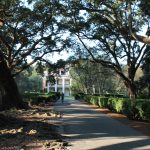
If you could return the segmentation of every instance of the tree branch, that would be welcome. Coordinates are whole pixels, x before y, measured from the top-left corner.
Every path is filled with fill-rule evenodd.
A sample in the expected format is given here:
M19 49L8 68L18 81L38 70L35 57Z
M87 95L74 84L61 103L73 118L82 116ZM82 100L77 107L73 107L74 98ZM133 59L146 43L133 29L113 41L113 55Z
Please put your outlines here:
M129 15L128 18L129 30L131 35L134 39L138 41L146 44L150 46L150 38L143 36L137 34L133 32L132 27L132 14L131 3L130 1L128 8Z

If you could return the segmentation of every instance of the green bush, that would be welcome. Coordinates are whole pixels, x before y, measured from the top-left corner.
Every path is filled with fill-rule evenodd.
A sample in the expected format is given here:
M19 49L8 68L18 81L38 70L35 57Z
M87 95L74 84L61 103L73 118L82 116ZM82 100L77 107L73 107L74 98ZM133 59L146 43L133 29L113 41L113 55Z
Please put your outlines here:
M98 98L100 97L96 96L91 96L90 103L94 105L98 105Z
M105 97L109 97L120 98L127 98L127 96L123 94L116 94L111 93L107 94L102 94L101 96ZM99 96L100 96L100 95L99 94Z
M51 99L56 100L60 99L61 94L59 93L61 92L49 92L48 94L50 98L51 96Z
M29 93L24 93L23 96L24 99L26 99L26 101L29 101L33 104L38 104L43 102L47 103L48 102L53 102L57 101L60 97L60 93L58 92L43 93L35 92L27 92Z
M89 103L95 105L96 105L100 107L107 107L108 99L107 97L96 96L90 95L85 95L84 100Z
M108 97L100 97L99 95L98 100L98 106L101 108L107 108L108 106Z
M136 114L135 112L135 118L138 120L149 120L150 122L150 101L141 100L137 100L139 101L136 101L135 110Z
M87 94L84 96L84 101L88 102L89 104L90 102L90 100L92 96Z
M124 113L128 111L130 108L131 107L130 100L125 98L109 98L108 101L108 108L113 111L120 113Z
M96 105L97 105L102 108L107 108L111 110L112 111L125 114L129 119L143 120L150 121L150 101L146 100L137 100L134 107L131 104L131 100L127 98L111 97L107 98L109 97L96 96L90 95L85 95L84 98L84 100L91 104Z
M84 99L85 94L83 93L76 93L74 94L75 100Z
M146 120L150 121L150 100L147 104L147 106L145 110L145 114Z

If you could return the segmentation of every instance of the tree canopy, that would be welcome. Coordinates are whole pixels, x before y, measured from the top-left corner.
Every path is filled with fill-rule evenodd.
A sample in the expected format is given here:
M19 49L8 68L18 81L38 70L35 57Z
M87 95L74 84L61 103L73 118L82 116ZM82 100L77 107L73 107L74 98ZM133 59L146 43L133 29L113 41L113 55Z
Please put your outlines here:
M120 76L127 88L131 98L135 99L136 95L136 87L134 81L135 75L137 70L140 66L145 57L149 53L149 49L145 47L150 44L149 33L149 11L148 7L150 4L145 0L128 0L124 1L118 0L83 0L79 1L69 0L28 0L24 1L18 0L1 0L0 4L0 14L1 16L0 21L4 24L0 28L0 82L11 98L16 99L21 99L18 97L13 97L16 90L16 95L19 95L13 77L29 67L37 61L51 62L44 59L48 59L50 54L64 50L69 50L70 47L76 50L75 56L79 52L81 57L85 57L94 62L99 63L104 66L112 69ZM144 36L140 33L144 28L148 29ZM121 65L126 66L127 70L125 73Z
M70 73L71 77L73 80L72 90L75 92L89 93L94 94L98 93L101 94L108 92L111 93L109 92L115 91L115 84L113 84L113 79L114 75L113 71L109 69L104 67L98 63L98 64L95 63L85 59L80 59L82 60L78 60L78 63L73 64L71 68Z
M141 63L148 52L146 49L146 45L139 42L139 39L135 39L133 33L137 33L141 31L143 27L145 27L148 23L149 19L144 13L140 6L141 1L132 0L126 1L115 0L115 1L110 0L104 1L91 1L86 0L82 1L73 1L64 4L68 8L65 15L67 24L67 28L69 29L72 34L76 36L78 40L84 47L90 55L90 58L96 62L96 63L100 63L104 66L111 68L121 77L128 90L129 94L131 98L135 99L136 95L136 88L134 82L135 74L138 68L140 67ZM127 72L123 72L122 65L127 66Z
M24 2L19 2L13 5L11 15L9 18L4 16L4 25L5 26L1 27L0 35L1 55L3 58L7 63L7 65L12 72L13 75L17 74L21 72L37 61L43 59L45 55L55 52L59 52L63 50L68 46L68 42L62 37L64 31L61 30L61 26L58 24L62 21L61 20L60 16L58 19L58 17L62 10L58 9L59 5L57 2L47 1L48 0L42 1L39 0L34 2L31 6L23 3ZM31 58L30 61L29 60L28 62L29 58Z
M19 95L18 89L13 77L29 67L33 64L38 61L42 61L51 54L55 52L59 52L66 49L70 46L69 43L63 35L65 31L63 30L61 20L62 20L60 16L61 12L61 6L58 1L40 0L35 0L24 1L19 0L9 1L1 0L0 12L1 18L4 24L0 28L0 48L1 46L0 53L0 82L7 94L7 100L4 100L3 103L6 103L6 108L8 105L13 106L22 107L21 97ZM10 100L13 99L13 101Z

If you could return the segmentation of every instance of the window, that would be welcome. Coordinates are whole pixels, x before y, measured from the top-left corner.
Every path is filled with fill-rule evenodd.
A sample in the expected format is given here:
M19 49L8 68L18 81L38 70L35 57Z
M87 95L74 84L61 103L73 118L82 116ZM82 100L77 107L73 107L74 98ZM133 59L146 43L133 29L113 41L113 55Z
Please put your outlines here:
M68 79L65 80L65 85L69 85L70 84L70 80Z
M62 79L58 79L58 84L61 85L62 85Z
M63 70L61 70L61 75L65 75L65 71Z

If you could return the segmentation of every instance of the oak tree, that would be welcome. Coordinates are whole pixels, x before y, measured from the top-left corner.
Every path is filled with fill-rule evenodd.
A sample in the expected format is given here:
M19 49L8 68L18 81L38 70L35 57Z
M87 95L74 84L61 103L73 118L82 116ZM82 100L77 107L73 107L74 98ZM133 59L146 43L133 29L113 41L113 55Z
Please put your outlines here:
M5 23L0 28L0 82L6 92L7 98L3 102L3 107L16 107L23 108L24 106L16 84L14 78L17 75L38 61L42 61L47 55L47 57L51 54L55 52L59 52L66 49L68 46L68 41L63 37L64 31L61 27L62 23L60 26L61 18L60 16L61 12L61 6L58 1L40 0L31 0L24 2L19 0L11 1L11 5L7 5L9 1L1 0L0 16L2 16L1 20Z
M86 49L90 55L89 59L93 60L97 63L99 63L104 66L112 69L118 74L123 81L128 90L128 93L134 105L136 97L136 87L134 81L135 75L137 70L140 66L145 56L149 52L145 49L146 45L141 43L132 36L131 32L130 27L132 27L132 32L136 33L140 31L145 24L145 20L143 20L142 13L141 9L136 1L132 0L132 7L131 5L131 1L126 1L114 0L116 1L108 0L105 1L101 0L90 1L88 0L81 1L70 1L70 3L63 3L68 9L64 15L66 18L67 26L72 34L75 35L80 43L84 46L84 49ZM122 66L126 66L127 70L128 71L124 71ZM132 21L131 19L132 14Z

